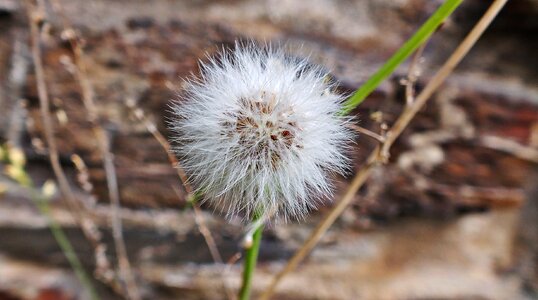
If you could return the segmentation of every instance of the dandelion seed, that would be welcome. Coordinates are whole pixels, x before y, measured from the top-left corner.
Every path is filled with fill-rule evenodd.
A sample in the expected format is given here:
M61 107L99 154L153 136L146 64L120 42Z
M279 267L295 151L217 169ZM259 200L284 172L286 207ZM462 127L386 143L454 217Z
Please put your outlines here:
M259 48L253 45L237 46L231 53L221 53L220 59L212 59L201 67L201 78L186 82L185 97L171 105L176 118L169 124L174 133L175 151L193 186L205 195L206 199L230 217L240 215L247 219L261 213L288 218L300 218L330 195L332 190L330 173L343 173L347 167L346 147L354 134L344 126L348 119L339 115L343 97L333 92L333 87L323 69L287 55L282 50L269 47Z

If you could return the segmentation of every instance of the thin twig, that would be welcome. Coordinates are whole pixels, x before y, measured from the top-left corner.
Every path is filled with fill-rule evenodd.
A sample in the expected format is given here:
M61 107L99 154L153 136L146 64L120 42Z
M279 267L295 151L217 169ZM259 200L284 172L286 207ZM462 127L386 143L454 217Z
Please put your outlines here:
M28 3L28 11L32 42L32 57L34 64L38 92L38 96L40 103L40 110L46 142L48 147L49 159L54 172L59 184L60 190L66 199L68 204L77 215L81 215L81 209L80 205L75 199L74 193L69 185L67 178L60 163L58 150L54 134L54 127L49 109L50 105L41 56L40 37L40 25L43 21L43 12L35 9L32 4Z
M103 236L98 227L93 220L93 212L89 210L84 203L79 203L78 199L72 198L74 196L69 185L67 187L60 185L60 190L68 206L69 212L76 215L75 220L83 232L85 237L89 242L93 249L96 267L95 272L95 277L99 280L108 285L119 294L123 293L121 286L115 277L115 272L112 270L110 262L106 254L107 250L107 246L102 241ZM34 147L43 152L47 153L41 144L34 142L37 141L42 141L37 137L32 137L32 143ZM71 159L80 173L79 164L76 159ZM40 78L36 77L36 81L40 82ZM70 157L78 157L78 155L74 154ZM60 177L55 173L56 179ZM45 141L48 143L46 134ZM86 172L85 176L88 176L87 171ZM87 186L82 188L86 190ZM45 128L44 133L48 130ZM55 140L51 142L55 144ZM50 156L50 150L48 152Z
M44 125L45 139L49 148L49 157L54 172L59 184L60 190L70 209L70 212L76 214L76 219L79 223L86 237L93 247L97 267L96 274L98 279L110 284L113 289L117 291L120 285L113 284L114 275L110 268L110 264L106 256L106 246L102 242L102 234L91 218L87 216L87 212L82 204L77 201L64 173L59 160L59 154L54 136L54 128L49 110L49 102L48 95L41 58L41 51L39 47L40 37L39 25L46 21L44 18L45 7L44 1L38 1L39 10L34 9L28 0L27 5L30 17L34 16L30 21L31 27L34 23L37 29L31 31L33 43L37 49L33 49L32 53L36 75L36 79L38 88L38 95L40 100L42 117Z
M88 120L93 124L93 130L99 145L99 150L101 154L106 177L108 191L111 211L110 218L114 243L118 260L118 265L122 281L126 284L125 293L130 299L135 300L141 299L140 293L129 261L124 239L121 219L119 213L121 204L113 155L110 150L110 146L109 135L106 131L98 122L97 111L93 98L94 92L86 75L86 71L85 63L83 63L82 50L79 45L75 47L79 50L74 51L80 55L76 61L77 70L76 74L82 89L83 100L85 107L88 112Z
M418 48L414 54L408 70L405 85L406 105L409 106L413 103L415 94L415 83L417 82L420 70L419 67L421 60L423 52L428 42L427 40Z
M376 140L381 143L382 143L385 141L385 137L372 131L360 126L354 124L348 123L350 124L346 124L347 127L372 138Z
M375 165L383 160L383 156L389 153L390 148L395 141L436 90L441 85L456 66L463 58L493 20L501 9L506 4L507 0L495 0L490 7L475 26L431 80L412 104L400 116L393 126L387 133L387 140L383 143L381 147L377 147L369 156L366 166L361 169L355 176L350 186L344 196L320 223L306 241L290 260L281 272L277 274L260 298L266 300L270 298L278 284L284 276L294 269L315 246L324 234L350 203L359 189L364 183L371 173Z
M115 168L112 154L110 151L110 144L108 134L99 122L97 108L94 100L95 94L89 78L87 76L87 65L85 61L84 51L74 30L70 25L67 18L63 14L62 6L59 1L55 1L55 5L62 15L64 23L64 30L62 38L68 40L73 51L75 60L75 74L82 91L82 97L85 108L88 113L88 119L92 125L94 133L99 145L99 149L103 162L103 166L105 171L111 210L111 223L114 242L121 277L126 286L125 293L130 299L135 300L141 299L140 293L129 261L124 239L121 220L119 213L121 204Z
M111 222L113 238L117 256L118 258L118 263L122 278L126 285L126 293L130 299L136 300L141 298L131 267L128 257L127 251L124 240L123 233L122 223L120 215L120 199L115 168L112 155L110 152L109 138L106 136L106 132L99 127L95 134L96 135L100 145L100 150L103 155L105 173L106 173L108 191L111 204Z
M194 204L193 209L195 217L195 221L198 227L198 229L204 238L209 249L214 262L218 264L222 264L223 262L222 258L210 231L206 225L205 220L198 204Z
M70 209L70 211L76 215L85 236L91 240L95 240L96 228L90 220L84 216L83 209L80 204L76 200L59 160L59 154L54 134L54 128L49 109L50 106L43 65L41 58L40 35L40 26L44 19L44 11L42 6L39 11L28 1L26 4L30 27L32 46L32 55L38 90L38 96L40 103L40 109L46 141L48 146L49 158L52 167L59 184L60 190ZM55 228L55 223L51 223L51 228L57 239L62 240L60 244L64 250L67 242L61 236L55 233L62 229Z
M176 158L171 151L171 147L167 140L164 136L151 121L147 118L142 109L136 107L134 99L127 99L126 104L133 112L134 116L139 120L159 143L166 153L170 163L176 171L184 189L186 191L189 199L193 194L193 190L187 180L187 176ZM222 257L216 245L216 243L205 221L205 219L199 207L199 203L193 203L194 220L207 245L214 262L221 265L223 262ZM234 299L234 295L229 288L226 282L225 272L223 274L223 285L229 299Z
M180 165L176 157L172 153L171 147L166 138L157 128L146 116L143 110L137 107L136 108L135 100L129 97L126 101L127 107L131 109L134 115L146 128L149 133L158 141L161 146L165 151L172 166L175 168L183 186L188 194L192 194L193 190L189 183L188 184L187 176L183 169Z
M183 186L188 195L193 195L193 190L189 183L188 183L186 174L180 165L177 159L173 154L171 150L171 147L167 140L164 136L157 128L145 115L142 109L136 107L134 99L126 99L127 106L132 110L134 115L146 128L154 137L165 151L172 166L174 167ZM196 224L198 225L200 233L202 234L209 249L213 259L217 263L222 264L223 262L222 257L219 252L214 239L205 222L203 215L200 210L198 204L194 203L193 208Z

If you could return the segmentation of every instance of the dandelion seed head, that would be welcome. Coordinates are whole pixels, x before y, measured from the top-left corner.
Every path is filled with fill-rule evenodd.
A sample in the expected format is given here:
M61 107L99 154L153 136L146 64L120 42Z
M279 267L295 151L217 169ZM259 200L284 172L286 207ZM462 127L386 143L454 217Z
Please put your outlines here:
M205 195L205 199L224 212L229 218L240 215L246 220L258 214L269 214L274 217L300 218L332 194L332 187L330 175L334 173L343 173L348 167L346 148L354 135L344 125L349 119L338 114L344 97L333 92L333 87L326 72L322 68L288 55L283 50L270 47L259 48L251 44L246 46L236 45L236 50L221 53L219 59L211 58L209 62L201 65L201 77L186 82L185 95L171 106L175 117L170 123L176 145L174 149L193 186Z

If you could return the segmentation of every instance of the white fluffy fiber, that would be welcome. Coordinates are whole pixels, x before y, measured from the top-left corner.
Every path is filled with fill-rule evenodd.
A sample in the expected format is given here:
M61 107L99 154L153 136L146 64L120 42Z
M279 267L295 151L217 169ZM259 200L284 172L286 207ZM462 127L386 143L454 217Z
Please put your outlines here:
M260 48L250 44L245 46L237 45L235 50L222 53L201 66L201 77L186 82L185 97L171 105L176 118L170 124L174 133L175 149L192 185L209 201L229 217L240 215L247 220L258 214L274 217L301 218L321 201L331 195L331 173L340 173L347 169L346 147L354 135L344 126L348 119L339 115L343 98L333 92L327 74L321 68L287 55L282 50L269 47Z

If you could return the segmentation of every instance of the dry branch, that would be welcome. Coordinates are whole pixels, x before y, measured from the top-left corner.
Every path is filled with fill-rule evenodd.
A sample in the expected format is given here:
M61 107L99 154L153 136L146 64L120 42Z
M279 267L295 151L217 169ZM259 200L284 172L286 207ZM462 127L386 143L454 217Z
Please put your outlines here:
M292 271L316 245L327 230L341 214L354 198L356 193L370 175L374 167L385 160L393 144L403 131L413 119L457 65L469 51L505 4L508 0L495 0L476 25L461 43L414 101L405 109L395 123L386 134L386 141L376 148L370 155L365 166L356 174L349 188L343 197L318 225L314 231L281 271L277 274L260 298L266 300L270 298L278 284L286 274Z

